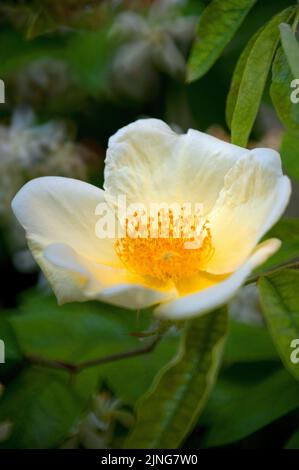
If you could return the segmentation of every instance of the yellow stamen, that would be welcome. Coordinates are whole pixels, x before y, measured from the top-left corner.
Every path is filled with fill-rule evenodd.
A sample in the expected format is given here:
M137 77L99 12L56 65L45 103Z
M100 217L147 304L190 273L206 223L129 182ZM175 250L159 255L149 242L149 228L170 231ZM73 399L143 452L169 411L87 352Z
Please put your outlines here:
M163 282L172 281L174 282L194 276L200 271L204 269L207 262L213 253L211 234L208 226L208 222L197 216L182 217L175 219L172 211L168 209L168 214L160 212L158 214L157 232L155 237L151 236L153 232L153 222L152 218L147 218L145 226L140 221L133 223L127 218L125 222L125 236L116 240L115 245L116 252L127 269L144 277ZM142 236L132 236L132 226Z

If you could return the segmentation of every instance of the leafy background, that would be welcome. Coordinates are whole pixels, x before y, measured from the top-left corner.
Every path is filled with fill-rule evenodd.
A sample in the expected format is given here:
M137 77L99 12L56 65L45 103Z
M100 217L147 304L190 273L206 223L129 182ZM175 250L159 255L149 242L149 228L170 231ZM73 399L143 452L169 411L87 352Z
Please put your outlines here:
M0 241L1 276L0 291L0 338L5 341L6 364L0 364L0 447L5 448L201 448L220 447L245 448L299 448L299 365L290 361L292 339L299 338L299 274L294 263L299 255L298 185L299 173L298 137L299 133L299 105L290 101L291 81L299 77L299 48L297 38L298 8L294 1L281 0L143 1L101 1L67 0L63 1L1 1L0 44L0 77L5 81L6 103L0 105L0 220L1 224ZM60 308L27 252L23 234L16 226L10 210L10 200L24 182L41 174L75 176L101 186L104 156L108 138L118 129L141 116L152 116L163 119L182 132L192 126L242 146L269 146L280 150L285 171L293 180L293 195L286 216L267 234L282 239L282 248L248 280L248 294L231 305L184 324L166 325L162 340L150 353L83 369L77 374L40 362L36 358L74 364L129 350L149 343L154 327L150 310L136 313L100 303L70 304Z

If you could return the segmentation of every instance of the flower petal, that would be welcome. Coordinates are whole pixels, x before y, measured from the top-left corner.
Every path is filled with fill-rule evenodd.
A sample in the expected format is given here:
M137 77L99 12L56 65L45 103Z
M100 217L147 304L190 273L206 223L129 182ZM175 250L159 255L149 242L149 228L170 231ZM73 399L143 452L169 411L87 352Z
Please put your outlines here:
M247 261L234 273L221 282L215 281L214 285L206 288L196 293L183 296L175 300L161 304L154 312L158 318L175 320L191 318L205 313L219 307L231 299L239 288L244 282L250 273L259 265L265 262L273 253L279 249L280 245L280 241L276 239L269 239L259 245Z
M170 290L163 289L154 289L145 285L141 278L135 275L131 274L125 269L115 268L97 263L87 259L77 253L68 244L56 243L48 246L39 256L38 262L45 273L55 293L60 304L72 301L101 300L116 305L131 309L147 308L152 305L175 297L177 293L174 289Z
M219 140L213 137L195 130L189 130L187 134L179 135L174 132L162 121L155 119L144 119L135 122L123 128L110 138L106 159L104 187L110 197L115 199L121 195L126 195L129 203L175 203L203 203L205 212L210 210L215 203L224 183L224 177L237 160L243 156L248 155L250 151Z
M224 186L214 207L208 217L210 222L212 240L214 254L205 271L215 274L221 274L233 272L244 263L260 239L280 217L288 204L291 188L289 179L282 174L280 156L276 151L269 149L256 149L251 151L249 156L244 156L233 166L226 176Z
M120 262L113 248L114 240L110 238L100 239L96 234L95 229L98 218L95 211L98 204L104 201L104 192L99 188L83 182L69 178L57 177L42 177L27 183L17 194L12 203L14 213L24 228L35 257L51 243L67 243L79 254L102 263L119 266Z

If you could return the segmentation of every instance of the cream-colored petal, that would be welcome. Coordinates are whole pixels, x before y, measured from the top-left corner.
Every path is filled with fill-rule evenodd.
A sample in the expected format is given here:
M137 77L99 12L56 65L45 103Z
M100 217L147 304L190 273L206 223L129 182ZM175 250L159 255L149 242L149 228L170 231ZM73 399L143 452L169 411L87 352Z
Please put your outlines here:
M180 297L178 299L164 303L157 307L154 312L156 316L162 319L178 320L190 318L201 315L221 306L230 300L234 296L236 292L253 270L258 266L266 261L273 253L279 249L280 245L280 241L276 239L269 239L259 245L250 257L238 270L221 282L214 281L216 283L198 292Z
M288 203L291 189L289 179L282 174L280 156L276 151L269 149L255 149L250 152L249 156L245 156L238 161L226 175L224 186L212 211L208 216L210 224L214 254L205 271L215 274L221 274L233 272L242 265L261 238L281 216Z
M207 215L213 207L224 184L225 177L228 172L242 157L245 158L249 152L248 150L223 141L207 134L191 129L183 138L182 150L180 164L177 170L177 177L184 200L186 200L194 203L198 202L203 204L204 213Z
M125 269L119 268L115 268L97 263L89 260L78 254L71 247L66 244L57 243L47 246L43 253L39 254L38 261L50 283L55 293L60 304L72 301L101 300L119 306L131 309L135 309L146 308L159 302L168 300L177 296L177 292L173 289L154 289L146 286L142 279L137 276L130 273Z
M195 130L189 130L187 134L178 135L174 132L162 121L155 119L144 119L135 122L123 128L110 138L106 159L104 187L110 197L116 198L120 195L126 195L129 203L163 203L187 203L203 203L206 212L212 208L224 183L224 177L233 165L243 156L248 155L249 151L217 139L213 137Z
M28 182L17 194L12 203L13 211L25 230L28 240L34 248L32 253L35 257L51 243L66 243L78 253L83 255L87 258L106 264L119 266L120 262L114 250L114 239L109 238L101 239L97 236L95 230L99 217L96 213L97 204L104 202L104 193L101 189L86 183L69 178L57 177L42 177Z
M118 284L114 286L103 289L99 294L97 298L99 300L113 304L124 308L136 310L150 307L154 305L177 297L177 294L175 290L159 290L151 288L141 284L135 284L125 283L123 284Z
M163 167L170 161L175 158L174 151L176 145L178 141L177 135L163 122L155 119L146 119L137 121L121 129L113 136L109 140L108 148L105 163L105 176L104 187L108 195L115 198L121 195L126 195L128 203L147 202L155 202L163 188L164 179L160 177L163 172Z

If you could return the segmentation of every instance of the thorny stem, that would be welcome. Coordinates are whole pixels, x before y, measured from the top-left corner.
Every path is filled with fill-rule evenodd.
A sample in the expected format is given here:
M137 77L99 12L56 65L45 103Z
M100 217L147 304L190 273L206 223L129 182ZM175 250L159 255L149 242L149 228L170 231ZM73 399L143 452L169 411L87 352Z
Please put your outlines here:
M290 268L299 269L299 260L282 265L278 266L277 268L271 269L270 269L261 275L260 274L252 276L250 276L247 280L245 284L247 285L258 281L259 278L266 275L270 275L275 273L281 270L282 269L288 269Z
M128 358L143 355L149 353L154 350L156 346L161 339L163 335L157 335L152 341L144 346L119 353L98 358L81 362L81 363L76 364L69 362L58 360L53 360L40 357L36 356L27 356L27 360L31 363L37 365L57 369L64 370L68 372L73 375L79 373L84 369Z

